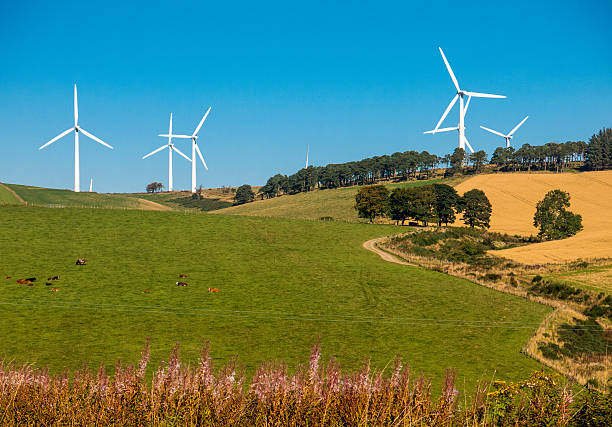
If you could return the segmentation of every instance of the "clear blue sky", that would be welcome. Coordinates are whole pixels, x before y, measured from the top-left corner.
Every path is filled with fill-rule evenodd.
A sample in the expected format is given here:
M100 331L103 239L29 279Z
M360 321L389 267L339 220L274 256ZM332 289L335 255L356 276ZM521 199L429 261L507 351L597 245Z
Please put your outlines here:
M79 124L115 147L114 152L81 137L81 185L84 190L93 176L95 190L107 192L140 191L152 180L167 182L167 152L141 161L141 157L165 142L156 135L167 130L170 111L174 113L174 131L190 134L209 105L214 106L198 140L210 170L198 169L198 183L208 187L249 183L257 186L276 173L292 174L304 165L307 143L313 164L321 165L408 150L446 154L457 146L457 132L425 136L422 131L432 129L455 92L436 47L442 46L463 89L508 95L506 100L473 100L466 118L467 135L473 147L492 153L504 140L479 129L479 124L508 132L526 113L531 116L512 142L516 144L587 139L599 128L612 126L612 3L605 1L430 2L333 2L179 2L63 2L0 2L0 39L2 47L0 74L0 181L70 189L73 181L73 136L69 136L40 152L38 147L72 124L72 84L79 84ZM175 155L175 187L187 189L190 185L189 163ZM456 125L458 113L455 109L444 124ZM188 143L178 143L185 151L189 153Z

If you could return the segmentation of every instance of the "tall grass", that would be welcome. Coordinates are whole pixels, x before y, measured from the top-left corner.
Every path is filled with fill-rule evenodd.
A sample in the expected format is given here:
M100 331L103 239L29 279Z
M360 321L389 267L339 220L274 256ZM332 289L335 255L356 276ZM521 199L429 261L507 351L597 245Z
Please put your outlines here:
M146 343L139 366L124 366L118 361L113 376L108 376L103 365L95 373L86 367L72 374L50 375L48 371L34 369L30 366L15 367L5 364L0 364L0 424L79 425L193 425L481 425L528 424L567 425L585 410L583 406L573 404L574 398L570 387L552 376L537 371L527 380L517 384L499 382L480 384L471 398L461 397L455 382L457 373L448 369L439 396L432 399L431 382L422 375L416 376L396 358L389 373L372 369L367 361L359 371L344 373L333 359L322 365L319 344L313 346L309 362L290 373L285 363L264 363L257 370L250 383L246 384L244 372L234 360L215 372L207 344L203 348L197 366L185 366L180 362L178 343L167 360L146 380L150 349ZM607 415L604 404L599 415Z

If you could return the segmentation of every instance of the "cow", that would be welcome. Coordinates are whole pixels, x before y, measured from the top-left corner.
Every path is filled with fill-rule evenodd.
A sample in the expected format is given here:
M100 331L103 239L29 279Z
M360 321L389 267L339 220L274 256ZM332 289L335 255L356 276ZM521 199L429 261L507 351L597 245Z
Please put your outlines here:
M6 279L10 279L13 277L11 276L6 276Z
M49 286L54 285L52 283L48 282L45 283L46 286Z
M50 281L54 281L59 279L59 276L53 276L51 277L50 277L46 280Z
M60 290L57 288L51 288L50 291L52 292L56 292Z
M182 278L187 278L187 275L185 274L179 274L179 277Z
M211 293L218 293L219 291L219 289L217 288L208 288L208 291Z
M188 286L188 284L184 282L179 282L181 281L177 282L176 281L176 286Z
M31 282L35 282L36 280L36 278L34 277L25 279L27 281Z
M30 287L34 286L34 283L29 283L26 285Z
M19 284L28 284L31 283L27 280L23 279L17 279L16 283L17 282Z
M78 260L77 258L76 265L86 265L86 258L79 258Z
M142 293L145 293L148 294L152 292L149 290L143 290Z

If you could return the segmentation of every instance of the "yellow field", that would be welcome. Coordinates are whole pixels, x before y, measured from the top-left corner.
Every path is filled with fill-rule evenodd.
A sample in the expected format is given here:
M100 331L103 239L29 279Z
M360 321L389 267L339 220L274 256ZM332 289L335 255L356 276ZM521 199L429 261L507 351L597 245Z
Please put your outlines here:
M551 174L535 173L509 173L489 175L478 175L457 185L456 189L461 194L473 188L478 188L484 191L494 207L491 220L491 230L511 234L536 235L538 231L532 224L537 202L542 199L547 192L553 189L560 189L571 194L571 211L582 215L584 229L575 236L568 239L540 243L496 252L496 254L527 264L537 264L563 262L583 258L603 258L612 257L612 171Z

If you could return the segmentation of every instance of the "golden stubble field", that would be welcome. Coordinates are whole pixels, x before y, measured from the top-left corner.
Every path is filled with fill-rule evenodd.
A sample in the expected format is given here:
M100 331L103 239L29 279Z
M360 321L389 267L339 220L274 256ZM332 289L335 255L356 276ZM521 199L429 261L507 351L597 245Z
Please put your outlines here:
M492 203L491 231L505 232L509 234L536 235L538 231L532 224L537 202L551 189L560 189L570 193L571 211L582 215L584 229L575 236L564 240L545 242L495 252L496 254L527 264L558 263L583 258L612 258L612 171L568 173L509 173L486 175L478 175L455 186L460 195L474 187L483 190Z

